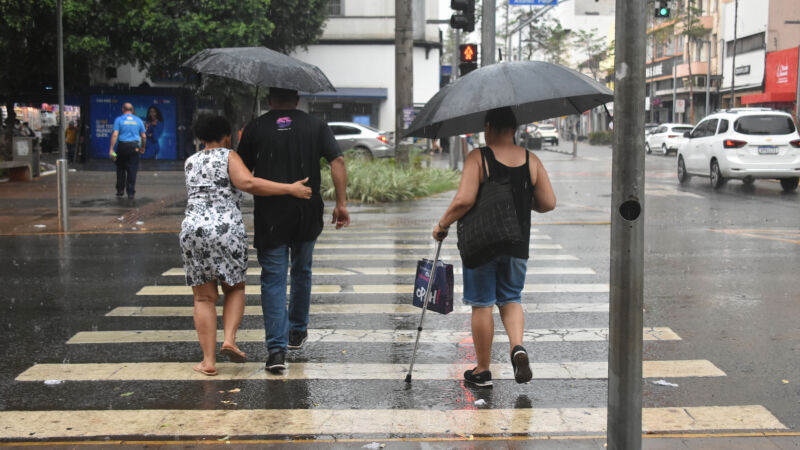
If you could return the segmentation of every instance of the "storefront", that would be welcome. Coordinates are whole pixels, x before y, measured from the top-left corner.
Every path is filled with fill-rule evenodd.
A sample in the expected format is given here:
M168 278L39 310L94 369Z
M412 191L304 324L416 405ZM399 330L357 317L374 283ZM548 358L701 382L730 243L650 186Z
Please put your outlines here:
M798 48L794 47L788 49L767 53L766 60L765 83L764 92L742 96L741 103L746 106L763 106L794 113L796 104L798 73Z

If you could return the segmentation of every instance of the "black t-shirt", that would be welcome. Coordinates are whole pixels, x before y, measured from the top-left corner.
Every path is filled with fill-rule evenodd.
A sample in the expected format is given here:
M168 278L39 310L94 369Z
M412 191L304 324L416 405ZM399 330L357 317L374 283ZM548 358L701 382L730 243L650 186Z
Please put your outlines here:
M246 166L258 177L282 183L291 183L309 177L308 186L312 188L312 197L308 200L287 196L254 196L255 248L268 249L295 242L303 242L317 239L323 227L323 203L320 192L320 158L324 156L329 162L343 155L332 132L326 123L299 110L272 110L249 123L243 131L238 151Z

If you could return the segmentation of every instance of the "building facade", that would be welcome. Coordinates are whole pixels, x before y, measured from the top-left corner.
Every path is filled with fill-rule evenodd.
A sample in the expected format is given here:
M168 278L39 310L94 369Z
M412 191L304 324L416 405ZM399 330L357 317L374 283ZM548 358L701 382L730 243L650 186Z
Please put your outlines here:
M303 95L301 101L301 108L328 121L354 121L373 126L384 131L395 131L395 0L328 0L329 15L323 35L318 43L295 52L292 56L317 66L328 76L337 91ZM438 26L434 24L426 24L427 20L438 19L438 0L414 0L414 12L413 99L416 107L427 102L439 89L442 42Z

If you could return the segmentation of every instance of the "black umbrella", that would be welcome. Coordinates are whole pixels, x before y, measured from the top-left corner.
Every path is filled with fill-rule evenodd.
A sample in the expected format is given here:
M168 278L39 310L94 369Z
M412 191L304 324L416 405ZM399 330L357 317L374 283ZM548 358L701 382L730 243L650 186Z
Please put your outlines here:
M191 68L199 72L233 79L257 86L282 88L308 92L335 91L334 87L322 71L317 67L287 55L262 47L239 47L237 48L216 48L202 50L185 62L183 66Z
M519 61L493 64L474 71L443 88L429 100L406 131L406 136L438 138L483 131L485 112L495 108L511 106L519 124L528 123L554 117L580 113L613 100L613 92L601 84L578 72L562 66L539 61Z

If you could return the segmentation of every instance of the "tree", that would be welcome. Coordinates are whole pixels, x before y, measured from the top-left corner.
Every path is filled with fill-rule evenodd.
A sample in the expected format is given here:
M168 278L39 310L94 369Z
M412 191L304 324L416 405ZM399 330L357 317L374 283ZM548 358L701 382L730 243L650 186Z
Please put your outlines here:
M690 104L690 123L694 124L694 81L692 69L692 64L691 51L692 45L697 43L700 38L704 37L708 34L709 30L704 27L698 18L701 13L701 9L695 6L695 0L685 0L681 2L677 19L677 23L681 30L680 35L687 37L687 45L685 46L686 58L689 74L689 86L690 92L689 96Z
M588 67L594 79L598 80L599 65L608 48L604 38L596 34L596 30L593 29L588 31L578 30L572 35L572 42L575 47L584 53L586 61L582 64Z

